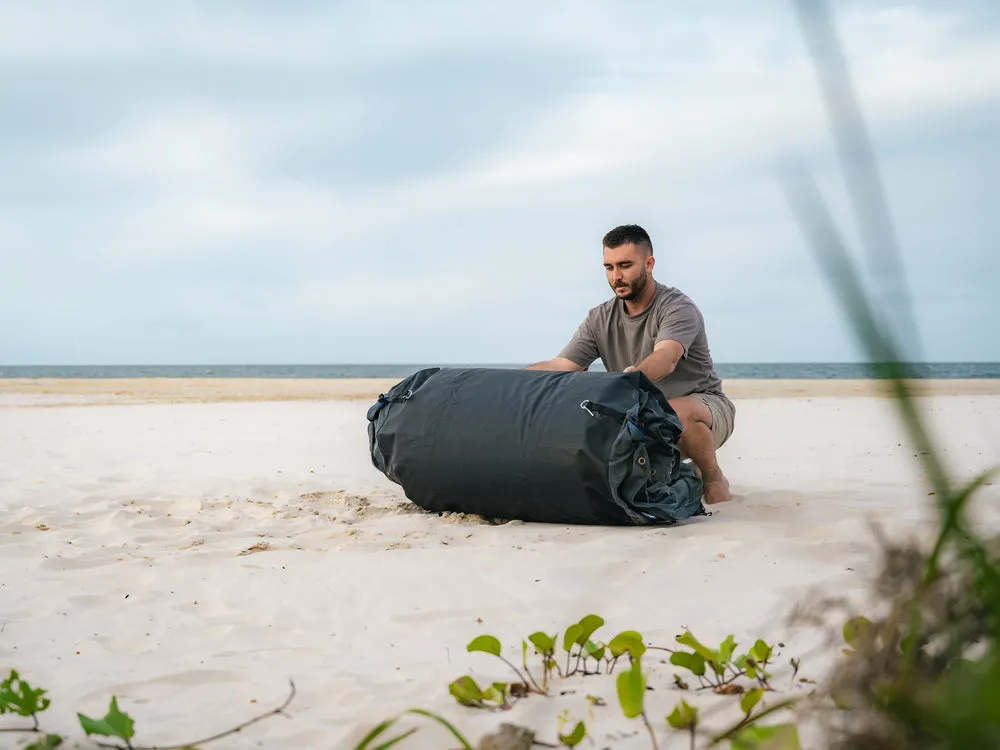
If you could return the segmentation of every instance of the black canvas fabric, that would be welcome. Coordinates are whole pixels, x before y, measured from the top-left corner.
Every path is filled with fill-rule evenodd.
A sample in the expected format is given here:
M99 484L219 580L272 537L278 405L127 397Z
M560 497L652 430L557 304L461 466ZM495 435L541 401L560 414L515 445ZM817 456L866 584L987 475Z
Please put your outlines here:
M702 485L690 465L681 461L677 441L681 433L680 421L663 395L643 373L565 372L479 368L426 368L399 383L368 409L368 432L373 465L401 487L409 499L428 511L466 512L496 518L571 524L638 525L671 523L705 513L702 503Z

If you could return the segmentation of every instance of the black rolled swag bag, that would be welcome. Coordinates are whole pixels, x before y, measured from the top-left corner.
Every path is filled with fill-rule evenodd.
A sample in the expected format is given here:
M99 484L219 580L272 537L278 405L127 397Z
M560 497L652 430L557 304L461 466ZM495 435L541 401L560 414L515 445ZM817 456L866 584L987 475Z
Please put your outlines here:
M415 373L378 398L367 414L372 463L416 504L431 512L463 512L495 518L568 524L630 525L668 524L706 513L702 505L702 484L691 465L682 461L677 443L682 431L679 419L663 394L643 373L566 372L481 368L427 368Z

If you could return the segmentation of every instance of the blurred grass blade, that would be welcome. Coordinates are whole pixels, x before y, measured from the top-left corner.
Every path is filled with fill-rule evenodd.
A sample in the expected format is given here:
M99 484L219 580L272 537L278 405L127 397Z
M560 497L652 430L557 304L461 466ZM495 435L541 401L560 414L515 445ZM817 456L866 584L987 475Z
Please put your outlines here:
M823 269L830 280L845 312L876 373L881 377L887 378L907 432L923 463L932 487L942 501L950 496L949 482L906 379L906 372L900 361L893 339L882 328L836 227L811 176L803 166L789 166L784 173L786 197L807 241L811 244Z
M947 539L948 530L953 528L958 527L965 543L973 542L974 546L981 549L980 545L969 538L961 524L961 516L966 503L977 490L991 479L996 472L995 468L979 475L963 489L949 499L943 526L928 562L927 577L928 581L936 577L938 563ZM988 578L1000 589L1000 574L990 562L984 560Z
M849 190L849 194L867 253L868 265L879 286L879 298L885 301L885 319L895 331L895 338L902 351L901 361L913 362L921 359L919 338L906 277L881 179L878 171L871 141L826 2L819 0L793 0L802 31L813 60Z
M414 708L407 711L410 713L421 715L432 719L443 726L461 743L464 750L476 750L463 735L459 731L454 725L444 718L427 710Z
M377 746L374 750L387 750L406 739L417 731L415 727L408 730L402 734L384 743Z

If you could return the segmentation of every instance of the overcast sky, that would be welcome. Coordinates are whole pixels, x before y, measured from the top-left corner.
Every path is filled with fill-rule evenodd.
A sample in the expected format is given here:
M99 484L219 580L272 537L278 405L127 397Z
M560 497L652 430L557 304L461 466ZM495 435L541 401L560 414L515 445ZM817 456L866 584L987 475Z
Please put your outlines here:
M657 280L689 293L704 313L716 362L856 360L859 353L781 192L774 165L789 149L808 156L850 240L857 237L810 60L789 1L619 2L512 0L505 2L56 2L0 0L0 364L370 363L528 362L556 355L590 307L610 297L601 265L601 235L619 223L641 223L654 237ZM1000 301L1000 2L899 2L836 2L838 27L874 140L921 327L924 359L1000 361Z

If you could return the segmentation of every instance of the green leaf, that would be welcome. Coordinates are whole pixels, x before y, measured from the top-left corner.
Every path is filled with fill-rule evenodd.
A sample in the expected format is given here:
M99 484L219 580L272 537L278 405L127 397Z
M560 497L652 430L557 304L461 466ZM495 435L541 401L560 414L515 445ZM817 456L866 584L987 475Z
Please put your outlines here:
M752 725L744 728L734 735L731 742L731 750L801 750L799 740L797 728L794 724L785 724L762 726Z
M844 623L843 630L844 641L853 647L859 639L866 639L870 633L873 626L872 622L868 619L862 616L857 616Z
M676 641L681 644L689 647L704 658L706 662L719 662L719 655L714 651L701 644L688 630L684 634L676 636Z
M568 627L564 635L563 648L566 652L570 652L573 645L575 645L583 629L579 622Z
M50 700L44 696L47 691L43 689L33 689L27 682L20 678L19 673L12 669L7 678L0 683L0 714L10 712L21 716L28 717L45 710L50 704Z
M506 693L508 685L506 683L494 682L483 694L483 700L488 701L492 701L501 706L506 705Z
M719 653L719 666L726 666L731 660L737 644L732 634L729 634L720 646Z
M543 654L554 652L556 645L556 640L554 636L550 636L544 632L538 631L528 636L528 640L532 643L539 652Z
M616 684L619 701L624 714L628 718L634 718L643 712L646 682L641 669L641 662L636 660L630 669L622 672L618 675Z
M703 676L705 673L705 660L700 654L684 652L676 652L671 654L670 661L673 664L689 670L697 676Z
M583 722L578 722L570 734L559 734L559 738L560 742L568 747L573 747L580 743L586 736L586 728Z
M134 721L129 715L119 710L116 697L112 696L110 703L109 710L103 719L95 720L78 712L78 718L81 726L87 735L96 734L111 737L117 737L124 740L130 740L134 735Z
M751 650L751 655L758 663L762 664L770 660L774 649L761 639L758 639Z
M698 710L683 700L675 707L675 708L667 718L668 724L673 728L679 730L689 730L693 728L697 725L698 717Z
M39 740L24 748L24 750L52 750L62 744L62 739L59 735L53 734L47 734L43 739Z
M595 659L599 661L603 658L605 650L605 645L603 644L598 645L593 642L588 640L583 647L585 656Z
M761 699L763 695L763 690L758 687L747 691L740 700L740 706L744 713L749 715Z
M466 675L454 680L449 686L449 692L460 704L470 706L477 705L481 703L484 697L483 692L471 676Z
M605 624L604 619L594 614L590 614L582 618L579 623L581 629L576 639L577 644L583 646L591 637L596 630Z
M500 656L502 652L502 647L499 640L493 636L489 635L481 635L471 641L467 647L467 652L484 652L496 656Z
M641 634L635 631L623 631L617 635L609 642L608 647L612 656L615 658L622 656L626 652L630 653L633 659L638 659L644 654L646 649Z

